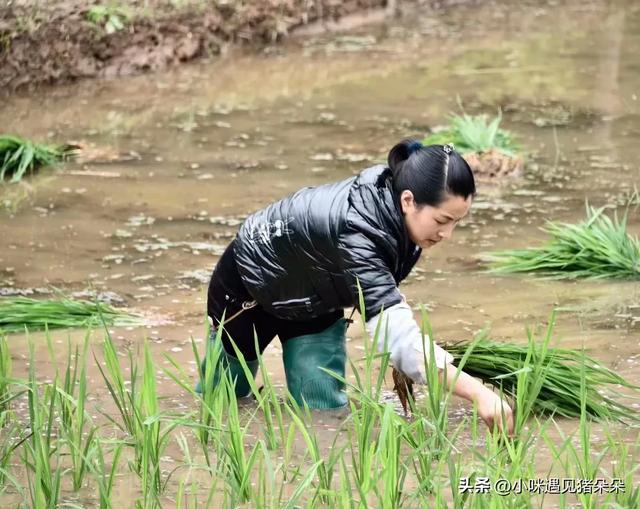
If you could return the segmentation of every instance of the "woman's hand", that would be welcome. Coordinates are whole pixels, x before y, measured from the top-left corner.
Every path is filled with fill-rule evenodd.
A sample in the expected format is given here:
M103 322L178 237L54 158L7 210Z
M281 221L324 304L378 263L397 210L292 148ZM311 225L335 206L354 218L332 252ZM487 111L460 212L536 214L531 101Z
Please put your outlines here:
M478 413L491 430L498 429L503 430L503 415L506 427L505 431L508 436L512 436L514 429L514 421L513 412L509 405L490 389L479 381L461 370L456 379L456 368L452 365L447 365L447 386L455 382L453 393L457 395L477 404Z
M514 423L513 411L506 401L502 400L499 395L484 386L484 390L476 397L476 401L478 410L478 414L484 421L490 429L497 429L502 430L506 424L506 433L509 437L513 435Z

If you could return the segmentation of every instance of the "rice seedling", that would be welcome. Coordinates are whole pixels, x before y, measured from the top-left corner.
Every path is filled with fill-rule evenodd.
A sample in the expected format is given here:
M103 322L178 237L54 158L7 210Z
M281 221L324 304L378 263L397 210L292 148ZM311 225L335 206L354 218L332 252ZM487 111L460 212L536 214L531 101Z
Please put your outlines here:
M615 436L610 430L606 429L605 432L610 457L614 458L612 470L605 473L609 479L618 479L626 488L610 495L608 502L612 505L617 504L621 507L640 507L640 486L637 482L637 474L640 469L640 461L638 461L640 453L640 434L633 444L627 444L621 437Z
M104 367L94 352L94 359L107 389L119 413L120 421L105 413L103 415L123 432L128 435L130 445L138 444L142 435L140 410L141 398L138 389L138 366L131 351L128 352L130 378L125 382L125 377L119 361L117 351L109 333L105 328L105 334L103 345Z
M146 340L143 349L143 371L139 388L138 364L131 351L128 351L130 378L126 380L112 339L107 330L103 344L105 368L95 356L96 363L109 393L117 408L120 419L115 419L106 413L102 414L128 436L125 444L133 447L135 455L133 469L141 478L142 484L143 500L135 502L137 506L148 508L161 505L157 496L165 490L167 481L163 481L161 467L161 457L169 442L172 431L183 421L164 418L160 410L158 401L154 363ZM164 420L169 423L164 427L160 426Z
M352 461L352 473L355 485L362 500L365 500L372 488L373 481L370 473L374 471L375 449L376 445L375 440L375 430L378 423L378 415L377 408L371 406L365 403L358 409L352 403L350 421L353 424L347 430L349 439Z
M484 332L478 337L464 367L466 372L496 387L515 399L523 421L533 414L550 414L573 418L579 417L583 414L580 402L580 371L584 365L587 380L585 412L590 419L637 420L636 412L631 408L615 400L610 387L619 385L634 391L638 388L610 369L579 351L570 349L549 347L555 315L551 317L550 326L541 342L537 341L531 331L527 329L528 345L491 341ZM446 343L445 348L457 359L461 359L467 350L468 342Z
M251 471L264 446L263 442L259 439L253 446L251 453L247 456L245 448L247 429L247 425L243 426L240 422L235 391L233 385L226 376L220 376L220 389L225 393L228 404L225 428L219 437L222 447L223 456L222 460L228 489L232 499L232 505L242 504L251 500L253 496L253 488L251 482Z
M4 429L0 437L0 494L3 491L8 481L19 490L21 486L14 477L10 474L11 460L15 451L28 437L23 431L21 425L17 423L13 423Z
M155 368L147 341L145 341L143 350L144 360L144 368L142 378L142 388L140 400L140 407L138 414L141 421L139 424L142 428L141 442L138 446L140 459L138 470L141 475L144 499L140 507L148 508L161 506L158 496L165 491L166 485L162 478L161 463L161 458L169 442L173 429L180 423L169 418L167 426L161 428L162 418L158 400Z
M383 411L379 435L377 439L377 447L376 456L379 464L378 471L382 472L382 489L374 488L377 500L376 506L386 509L392 509L400 506L401 499L403 492L403 487L407 472L406 466L402 463L400 451L403 438L403 424L391 405L386 405Z
M569 447L570 454L573 460L571 463L574 469L574 478L583 479L596 479L602 461L607 451L606 446L597 454L593 451L590 438L590 422L588 422L586 409L587 401L587 379L585 363L582 363L579 376L580 386L580 403L581 407L580 422L580 443L581 455L574 446ZM592 493L580 493L578 497L581 503L584 508L596 508L596 501Z
M499 128L502 118L501 114L490 120L486 114L474 116L464 113L460 115L453 114L449 118L450 126L426 137L423 141L424 145L453 143L457 151L462 154L487 152L494 150L507 156L512 157L516 156L520 149L512 134L508 131Z
M308 426L306 422L313 423L313 418L309 408L305 405L304 409L300 408L293 397L289 393L289 399L290 405L285 407L290 417L302 438L307 450L309 456L314 465L317 465L317 479L316 488L313 497L310 498L308 504L331 504L335 493L332 487L337 465L343 453L347 446L338 447L337 444L338 435L335 435L331 447L328 448L328 454L323 456L322 451L322 445L313 426Z
M38 168L46 166L52 166L59 162L74 156L77 147L70 145L54 145L40 144L17 136L7 135L0 135L0 181L11 178L11 182L18 182L28 174L35 172Z
M89 467L96 479L98 487L98 499L100 509L112 509L111 495L116 474L118 470L120 458L124 444L118 440L114 445L111 460L111 467L107 470L102 439L96 440L94 452Z
M140 323L140 318L103 303L78 300L62 297L60 299L42 300L25 297L6 297L0 299L0 331L7 333L30 331L61 328L82 328L95 327L103 323L118 326L136 325Z
M197 345L191 337L191 343L196 365L205 367L204 372L200 371L200 387L204 389L199 394L195 389L191 375L187 374L180 364L172 357L165 354L166 358L175 370L175 373L166 369L163 371L185 391L198 399L198 409L193 420L186 424L194 430L208 469L212 470L213 464L212 457L219 457L221 453L221 446L217 436L223 428L223 421L227 403L220 391L215 389L213 381L214 368L217 364L220 353L219 349L207 348L204 365L200 358ZM192 415L187 415L184 420L190 419Z
M620 220L615 212L612 219L604 213L604 206L597 209L586 204L586 220L576 224L549 222L542 230L550 235L551 239L545 245L538 247L489 253L484 259L490 266L491 271L498 273L537 272L554 279L565 279L588 278L596 279L609 278L631 278L635 279L640 277L640 241L627 232L628 209Z
M61 495L61 485L86 487L86 471L95 481L95 504L105 509L114 505L112 494L123 465L122 455L128 446L133 448L140 496L135 505L140 508L160 507L169 498L179 507L345 507L479 507L527 508L544 506L545 500L539 500L526 491L509 494L460 492L463 481L506 479L510 483L542 476L536 466L539 438L551 443L551 468L560 468L570 477L603 477L606 473L604 457L626 457L627 453L614 437L596 451L590 416L592 386L600 393L602 384L618 383L606 369L576 351L552 348L554 315L540 338L527 330L528 344L516 346L490 341L485 333L472 342L448 348L457 360L457 371L464 370L498 386L515 401L516 440L480 426L476 409L453 427L447 416L453 389L443 383L443 373L435 367L431 325L423 311L424 357L427 382L425 396L407 400L413 414L408 419L396 413L393 405L379 397L390 355L375 352L381 328L366 340L366 358L353 360L356 381L349 386L351 413L339 425L346 433L335 433L332 444L307 407L299 407L291 397L282 405L265 370L265 386L259 391L254 381L252 388L257 402L238 406L234 383L223 370L216 386L212 384L218 349L208 348L203 374L202 394L197 394L199 411L176 417L164 411L158 394L157 365L146 342L142 347L140 361L129 352L129 376L108 333L105 337L98 367L117 413L106 417L127 437L123 441L102 436L104 428L93 429L86 407L87 342L68 349L65 366L46 387L36 381L32 345L29 381L10 380L14 386L25 386L31 399L30 434L13 433L5 442L0 435L0 474L9 490L13 484L19 493L23 481L25 505L36 507L75 506ZM575 399L580 420L578 433L559 439L546 431L553 420L537 421L548 386L556 384L556 398ZM585 493L578 500L586 507L600 507L602 503L632 508L639 494L630 487L638 468L632 458L630 463L619 462L611 474L626 480L629 493L599 497ZM161 460L174 436L182 454L171 472L163 472ZM165 356L171 362L174 381L189 394L195 394L193 383L177 361ZM16 458L18 450L29 477L13 476L7 457ZM194 430L203 453L193 456L182 429ZM189 477L193 468L209 474L204 492L201 477ZM76 453L78 462L71 457L62 471L62 453ZM174 472L187 467L190 474L178 480ZM544 411L563 416L556 408L542 406ZM375 373L379 358L383 374ZM210 454L206 467L202 455ZM50 351L55 347L47 335ZM566 410L564 401L555 405ZM239 362L247 366L238 351ZM466 435L470 425L471 443ZM570 441L579 436L578 445Z
M8 420L10 409L10 403L12 398L10 388L11 384L12 364L7 341L6 336L0 334L0 428L3 427Z
M339 377L334 373L331 374L347 385L351 386L354 390L352 396L361 401L366 401L375 406L380 399L382 394L382 389L384 385L386 368L389 364L389 354L387 350L386 339L386 332L385 335L383 353L379 354L376 351L377 346L382 329L382 320L379 321L376 330L371 338L366 329L366 321L364 299L361 287L358 280L357 285L359 297L359 307L363 333L363 337L364 357L360 360L363 362L362 371L362 375L354 362L349 358L349 362L356 380L355 386L348 384L346 380ZM374 363L379 359L381 363L378 376L374 376Z
M450 384L448 392L444 382L447 378L446 365L441 377L435 361L434 333L424 307L421 310L422 318L422 329L423 361L425 370L427 389L427 403L424 408L427 419L433 424L433 430L434 438L431 451L437 455L447 448L448 405L455 383ZM429 339L427 351L427 337ZM465 352L468 358L469 353ZM470 348L474 347L473 343Z
M200 503L199 494L199 486L197 482L191 482L187 488L187 481L183 479L180 479L176 495L176 509L198 509L202 507L209 508L211 504L209 503L204 504Z
M184 421L164 418L160 411L157 394L154 364L146 340L143 349L144 366L140 388L139 385L138 365L131 351L129 351L129 364L130 378L126 382L112 339L107 331L103 345L105 364L104 369L96 357L96 363L120 416L118 421L106 413L102 414L128 436L127 445L133 447L135 455L133 469L141 478L144 498L142 502L138 501L137 505L144 507L154 507L159 504L158 495L165 490L167 481L163 481L160 462L162 455L168 444L173 430ZM163 421L168 422L165 427L160 426Z
M261 374L263 385L261 389L257 391L252 387L252 392L259 397L258 403L263 413L265 420L265 433L269 450L275 450L279 447L283 447L287 445L288 429L285 423L284 415L282 407L286 407L288 404L287 398L281 403L277 396L276 392L263 360L262 356L258 356L259 364L259 370ZM256 335L255 340L255 346L257 352L258 350L258 340ZM247 375L248 367L245 372Z
M280 443L284 445L286 438L286 429L281 405L277 397L266 368L263 361L262 356L258 356L259 368L262 378L263 384L262 389L258 387L242 353L238 348L232 338L230 338L232 346L234 350L235 356L239 361L251 388L252 393L257 401L258 408L261 409L265 420L265 425L264 430L269 450L275 450L278 446L278 436L279 434ZM259 351L258 337L254 334L254 339L256 351ZM278 434L276 430L274 423L274 414L278 427ZM220 325L219 329L223 329L224 319ZM287 405L286 399L283 405Z
M72 349L69 343L66 369L62 387L57 391L60 402L60 426L61 436L68 447L72 464L71 471L74 491L78 491L82 488L84 479L89 467L91 454L94 446L94 438L97 430L93 425L85 409L87 397L87 354L89 342L88 332L85 336L81 357L77 345L72 359ZM80 373L78 373L78 361L80 365Z
M211 466L209 445L217 431L223 430L224 424L223 419L224 411L228 402L225 396L226 394L223 383L214 388L215 367L220 363L221 348L212 348L210 343L205 353L206 359L204 372L199 379L203 389L200 400L198 437L208 466ZM192 343L197 366L202 366L195 343ZM214 346L221 344L222 327L216 333ZM227 373L224 369L220 374L221 380L227 378ZM218 456L222 453L220 443L216 441Z
M27 384L29 419L30 432L28 439L24 441L23 456L23 461L27 470L27 474L31 507L40 508L55 508L59 502L62 471L59 467L59 449L54 441L54 432L53 425L55 414L55 406L57 391L55 378L51 386L45 386L44 396L41 400L39 393L39 385L36 379L34 345L29 340L29 378Z
M285 509L294 509L301 506L297 503L312 483L316 475L321 462L319 461L312 464L307 471L307 472L303 477L296 488L291 495L284 506ZM309 507L312 505L308 503L305 507Z

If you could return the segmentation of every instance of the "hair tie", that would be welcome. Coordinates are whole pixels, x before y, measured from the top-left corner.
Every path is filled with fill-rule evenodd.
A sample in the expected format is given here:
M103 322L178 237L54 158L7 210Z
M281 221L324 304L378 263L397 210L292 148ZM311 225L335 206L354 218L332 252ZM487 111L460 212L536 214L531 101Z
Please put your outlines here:
M445 152L446 158L444 166L444 179L445 183L447 182L448 178L449 164L450 160L450 155L454 150L454 145L451 143L447 143L449 144L443 145L443 151Z
M419 141L415 140L417 141L413 141L408 145L407 150L408 148L408 154L411 155L416 152L420 149L423 148L423 144Z

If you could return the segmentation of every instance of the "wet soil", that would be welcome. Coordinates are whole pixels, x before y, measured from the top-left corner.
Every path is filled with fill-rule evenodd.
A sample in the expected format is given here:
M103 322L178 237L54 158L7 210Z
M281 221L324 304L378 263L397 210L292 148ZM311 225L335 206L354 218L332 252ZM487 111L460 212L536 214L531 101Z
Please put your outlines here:
M466 153L464 157L478 179L488 179L500 182L507 182L509 178L516 178L521 176L524 168L524 159L520 156L508 156L496 150L492 150L482 153Z
M298 27L318 22L332 22L349 15L387 7L387 0L301 1L196 2L188 1L179 3L162 0L96 4L89 0L60 0L52 2L10 2L0 9L0 90L5 92L44 84L61 83L89 77L115 77L162 69L186 61L220 55L230 45L261 47L280 41ZM93 10L96 5L112 6L102 15L96 17Z

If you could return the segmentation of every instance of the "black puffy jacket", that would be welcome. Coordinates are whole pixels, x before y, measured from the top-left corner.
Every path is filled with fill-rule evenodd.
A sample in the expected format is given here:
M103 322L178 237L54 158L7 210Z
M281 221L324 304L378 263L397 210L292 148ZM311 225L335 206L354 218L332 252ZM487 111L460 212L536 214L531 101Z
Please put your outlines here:
M409 238L398 201L394 197L391 182L391 171L381 164L364 170L357 176L323 186L305 188L249 216L240 228L235 243L235 257L242 280L252 297L267 311L280 318L302 320L358 304L358 280L363 294L367 319L379 313L381 308L402 302L397 286L409 273L422 252Z

